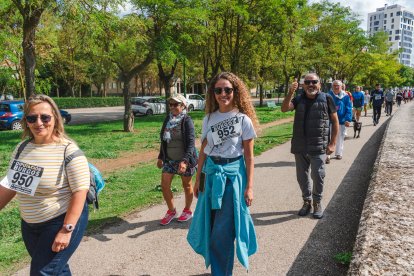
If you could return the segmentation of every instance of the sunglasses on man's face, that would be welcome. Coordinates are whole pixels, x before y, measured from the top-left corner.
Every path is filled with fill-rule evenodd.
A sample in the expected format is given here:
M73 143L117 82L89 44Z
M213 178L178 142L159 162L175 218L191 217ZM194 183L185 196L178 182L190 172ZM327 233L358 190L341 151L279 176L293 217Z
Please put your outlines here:
M222 92L223 91L228 95L232 93L234 90L233 88L229 87L215 87L217 88L213 88L215 89L213 90L216 95L220 95Z
M36 115L30 115L26 116L26 120L27 122L32 124L36 122L39 116L42 123L46 123L45 124L50 122L53 116L45 114L41 114L40 116Z
M315 85L316 84L320 81L318 80L304 80L304 84L306 85L310 85L311 83Z
M173 103L169 103L169 106L172 107L177 107L181 104L179 103L175 103L177 102Z

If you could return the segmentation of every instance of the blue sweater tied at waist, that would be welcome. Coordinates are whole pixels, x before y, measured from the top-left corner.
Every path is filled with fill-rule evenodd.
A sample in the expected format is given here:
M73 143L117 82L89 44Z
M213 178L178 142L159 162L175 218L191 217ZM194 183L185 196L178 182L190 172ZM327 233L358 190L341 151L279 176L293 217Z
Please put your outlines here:
M205 191L199 193L198 199L192 222L187 237L189 243L195 252L203 256L205 260L206 269L210 264L210 254L209 250L211 229L211 210L220 209L227 180L229 178L233 188L234 213L236 240L236 251L239 262L247 269L249 268L248 257L256 252L258 247L253 222L248 208L244 199L244 193L247 182L246 167L244 157L237 161L223 165L216 165L211 158L207 157L203 169L206 174L205 187Z

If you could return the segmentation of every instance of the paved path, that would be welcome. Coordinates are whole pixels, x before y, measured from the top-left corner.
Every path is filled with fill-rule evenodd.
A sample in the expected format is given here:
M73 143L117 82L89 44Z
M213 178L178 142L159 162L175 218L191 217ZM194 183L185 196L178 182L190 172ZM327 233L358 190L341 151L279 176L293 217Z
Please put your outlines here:
M88 123L94 123L107 121L122 120L124 113L124 106L117 106L113 107L103 107L87 108L65 109L67 111L73 116L71 120L70 125L74 125ZM273 99L263 99L265 107L267 101L271 101L281 103L283 99L271 98ZM252 101L255 105L259 105L259 99L253 97Z
M257 232L259 245L258 253L250 257L250 269L248 274L236 260L234 275L346 275L346 267L335 263L332 258L336 253L351 251L357 230L360 215L372 167L385 126L384 121L390 117L382 117L380 124L374 128L370 117L362 117L363 126L360 139L346 139L343 160L333 159L327 167L326 185L323 202L326 206L325 217L321 220L315 220L310 216L303 218L296 215L302 203L301 197L295 174L295 165L293 156L290 152L290 143L284 144L266 152L255 158L255 199L251 208ZM174 222L163 228L158 223L166 210L165 205L157 205L120 220L119 224L105 229L102 233L87 237L70 261L73 275L209 275L209 270L204 269L202 257L194 253L185 240L189 224ZM180 195L176 200L178 211L183 207L184 199ZM28 275L27 267L16 275ZM348 127L348 135L353 135L353 129Z

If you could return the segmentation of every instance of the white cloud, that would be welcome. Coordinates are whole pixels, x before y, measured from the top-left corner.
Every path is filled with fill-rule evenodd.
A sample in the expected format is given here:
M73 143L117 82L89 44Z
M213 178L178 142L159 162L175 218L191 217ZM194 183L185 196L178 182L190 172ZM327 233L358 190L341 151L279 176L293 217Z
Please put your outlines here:
M414 0L401 0L397 1L393 0L392 1L380 0L373 1L367 0L339 0L337 1L333 0L329 1L334 3L339 2L343 6L348 7L359 16L359 18L362 22L360 26L366 31L367 25L367 19L368 13L376 11L377 8L384 7L385 4L391 5L398 4L405 7L414 13ZM316 2L321 2L318 0L310 0L311 3Z

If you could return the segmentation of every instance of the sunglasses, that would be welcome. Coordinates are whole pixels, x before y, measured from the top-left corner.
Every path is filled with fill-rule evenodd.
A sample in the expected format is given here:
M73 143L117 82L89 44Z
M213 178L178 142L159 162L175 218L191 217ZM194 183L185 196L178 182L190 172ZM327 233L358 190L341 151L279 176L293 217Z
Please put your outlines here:
M220 95L222 93L223 89L224 91L227 95L231 94L234 90L234 89L230 87L226 87L220 88L222 87L217 87L213 89L213 90L216 95Z
M45 114L41 114L40 117L40 121L41 119L42 123L46 123L45 124L50 122L53 116ZM37 115L29 115L25 117L27 122L32 124L36 122L39 116Z
M180 105L180 103L169 103L169 106L172 107L176 107Z
M310 83L315 84L316 84L320 81L318 80L304 80L304 84L307 85L312 84Z

